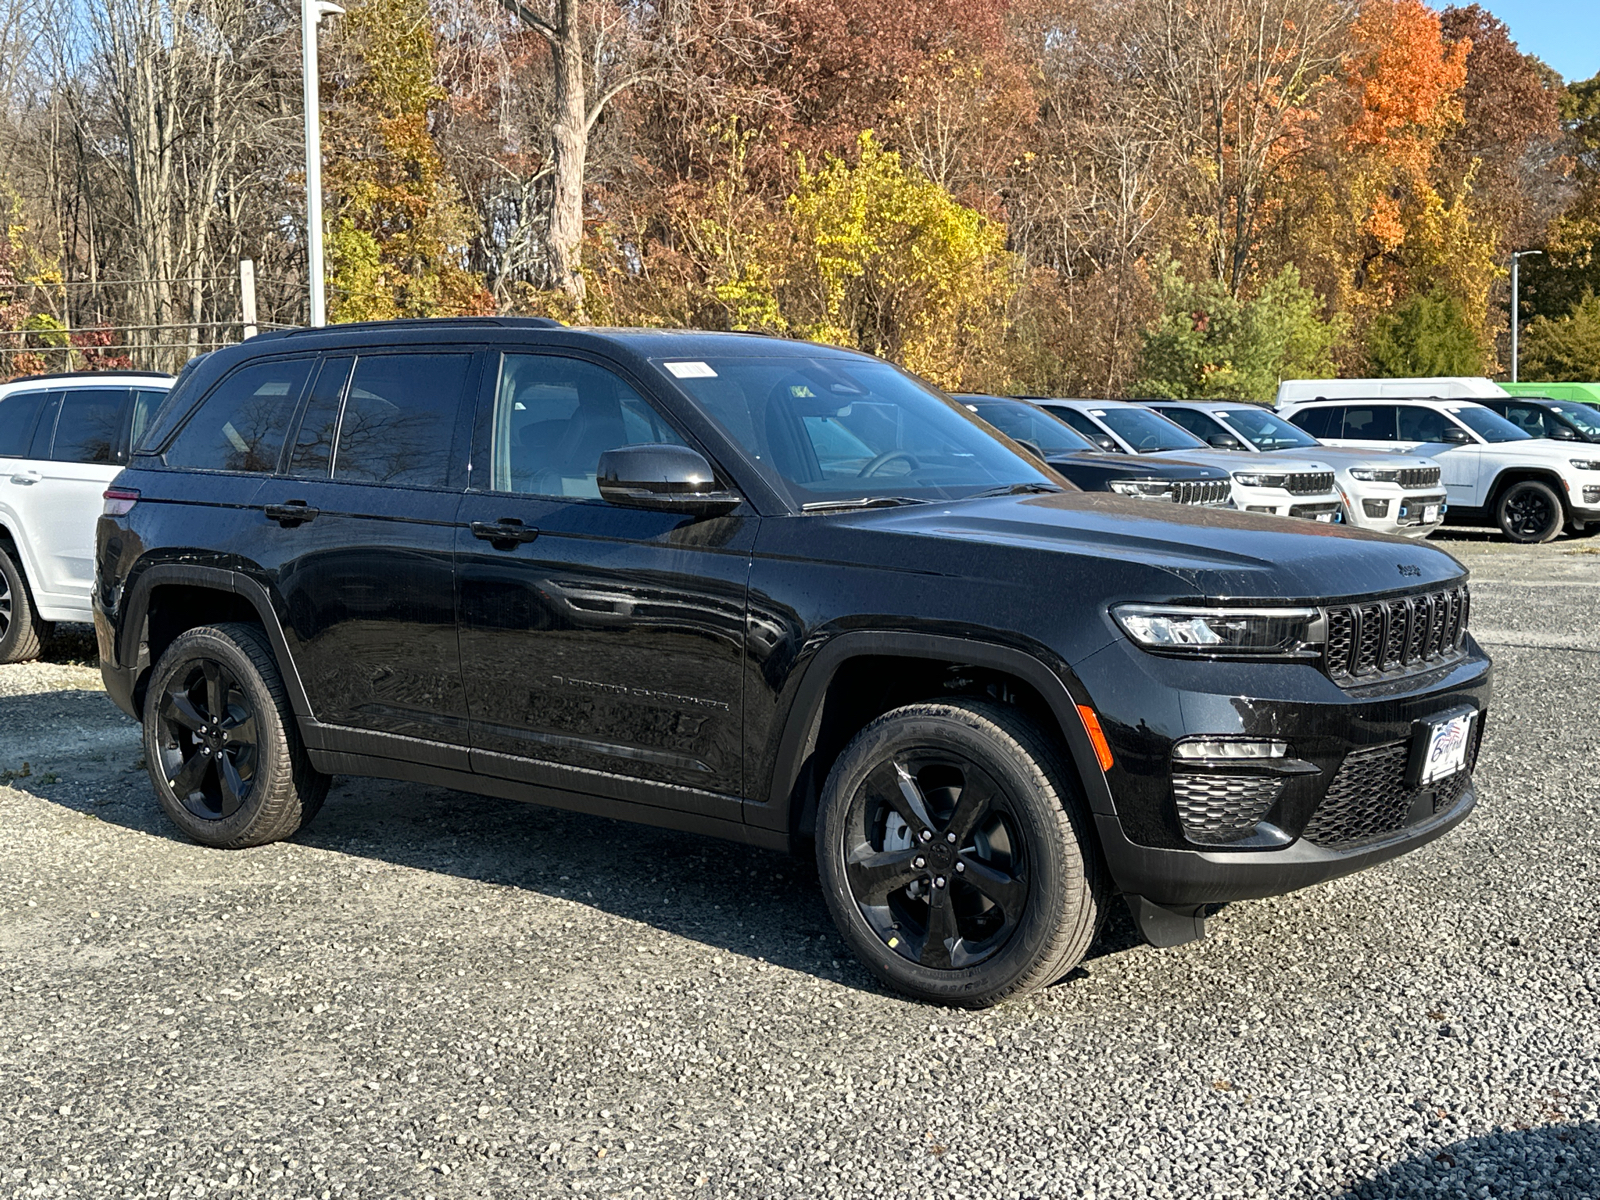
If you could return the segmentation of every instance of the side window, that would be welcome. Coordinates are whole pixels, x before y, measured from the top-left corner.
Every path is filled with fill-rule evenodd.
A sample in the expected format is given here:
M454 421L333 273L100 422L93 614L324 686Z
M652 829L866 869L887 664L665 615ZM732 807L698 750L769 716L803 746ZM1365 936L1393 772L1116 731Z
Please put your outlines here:
M1116 443L1088 417L1071 408L1051 408L1050 411L1086 437L1097 447L1115 452L1121 452L1121 446Z
M167 389L134 389L133 412L130 433L130 445L138 447L152 417L168 394Z
M1311 436L1320 439L1341 437L1344 412L1343 407L1323 405L1300 410L1290 416L1289 420Z
M164 457L170 467L262 473L274 473L290 421L313 362L310 358L252 363L232 373L217 386L182 427Z
M329 478L340 407L355 359L347 356L325 359L321 366L304 408L291 458L289 474L306 478L324 479Z
M65 390L50 458L54 461L109 465L116 461L119 438L130 397L130 389L124 388L78 388Z
M12 393L0 401L0 457L24 457L28 452L35 421L47 395L46 391L24 391Z
M1405 441L1442 442L1450 424L1443 414L1433 409L1417 406L1401 406L1398 413L1399 439Z
M1204 440L1224 431L1206 414L1194 410L1175 407L1162 407L1156 410L1162 416Z
M45 403L35 426L27 454L30 459L39 460L47 460L50 456L50 450L56 427L63 393L59 390L48 393Z
M457 416L472 360L471 354L402 354L367 355L357 359L339 425L333 471L336 480L411 486L445 486L449 480L452 446Z
M654 443L683 444L682 440L650 404L611 371L583 361L552 355L510 354L503 356L495 403L492 484L494 490L546 496L598 498L597 469L601 453L621 446Z
M1537 438L1550 436L1550 431L1546 426L1544 411L1533 406L1512 404L1507 406L1504 412L1505 417L1531 436Z
M1343 438L1376 441L1396 441L1395 408L1390 405L1351 405L1344 409Z

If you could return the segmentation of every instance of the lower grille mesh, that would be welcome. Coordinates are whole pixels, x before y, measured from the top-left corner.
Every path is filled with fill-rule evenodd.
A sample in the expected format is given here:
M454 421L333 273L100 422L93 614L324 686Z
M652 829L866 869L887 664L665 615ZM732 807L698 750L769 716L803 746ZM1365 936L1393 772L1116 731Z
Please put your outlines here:
M1473 741L1468 751L1467 770L1424 788L1408 787L1405 780L1410 742L1400 741L1349 753L1303 832L1305 840L1328 849L1344 849L1392 834L1402 829L1415 802L1423 792L1433 792L1433 813L1443 812L1457 804L1469 787L1484 724L1481 718L1474 724Z
M1249 836L1280 796L1284 788L1283 780L1268 776L1174 775L1173 788L1179 819L1189 841L1205 844L1224 844Z

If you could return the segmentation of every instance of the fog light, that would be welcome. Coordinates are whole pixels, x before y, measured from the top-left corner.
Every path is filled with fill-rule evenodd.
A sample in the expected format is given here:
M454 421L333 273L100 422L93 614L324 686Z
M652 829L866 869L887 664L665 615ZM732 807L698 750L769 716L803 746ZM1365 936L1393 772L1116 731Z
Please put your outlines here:
M1248 506L1246 511L1258 513L1272 514L1276 514L1276 509L1271 506Z
M1382 518L1387 516L1390 503L1390 499L1366 499L1362 501L1365 514L1371 518Z
M1197 739L1177 742L1172 751L1174 759L1187 760L1220 760L1279 759L1286 757L1288 747L1285 741L1270 739Z
M1595 504L1600 503L1600 486L1585 486L1583 489L1583 496L1585 504Z

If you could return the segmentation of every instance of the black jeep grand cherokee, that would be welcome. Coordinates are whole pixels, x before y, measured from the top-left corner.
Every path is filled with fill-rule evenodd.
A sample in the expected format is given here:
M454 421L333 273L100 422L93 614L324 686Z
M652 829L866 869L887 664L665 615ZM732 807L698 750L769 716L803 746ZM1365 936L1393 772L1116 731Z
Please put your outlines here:
M1123 895L1152 942L1171 945L1200 935L1206 905L1294 890L1393 857L1449 830L1474 806L1471 773L1490 695L1490 663L1468 634L1465 572L1443 551L1338 528L1077 491L957 406L881 360L832 348L735 334L567 329L540 320L466 319L271 333L191 363L108 496L98 531L97 622L106 683L119 706L143 719L151 778L170 818L201 843L239 848L293 835L322 804L332 772L414 780L716 835L775 849L815 844L825 895L844 937L883 981L926 1000L978 1006L1058 979L1085 954L1114 893Z

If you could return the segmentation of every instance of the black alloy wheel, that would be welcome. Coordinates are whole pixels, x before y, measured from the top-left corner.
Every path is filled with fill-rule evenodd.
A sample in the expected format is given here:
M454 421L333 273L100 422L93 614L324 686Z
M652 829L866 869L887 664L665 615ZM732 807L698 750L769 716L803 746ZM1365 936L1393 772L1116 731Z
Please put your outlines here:
M1016 708L976 697L910 704L879 716L858 733L835 760L822 790L816 834L817 860L825 899L843 939L876 977L905 994L934 1003L980 1008L1050 983L1067 974L1086 954L1104 914L1108 887L1086 804L1057 732L1047 732Z
M219 820L233 816L246 801L254 784L258 760L257 721L251 702L233 674L223 664L205 659L191 662L184 671L167 682L157 704L157 740L163 772L174 794L189 812L203 820Z
M1497 517L1501 530L1510 541L1525 544L1535 544L1549 541L1559 533L1564 522L1563 505L1553 489L1539 481L1525 480L1511 485L1501 497L1497 507Z
M0 572L0 641L4 640L10 631L13 620L13 606L12 591L10 581L4 574Z
M185 834L204 845L233 849L259 845L291 836L315 816L326 796L331 779L311 766L272 648L260 626L229 623L190 629L173 640L153 668L144 700L144 745L149 772L164 812Z
M855 906L887 947L912 963L935 969L963 968L992 958L1016 930L1028 898L1027 858L1004 790L982 768L963 755L927 747L882 761L858 788L847 823L856 843L845 851L847 876Z

